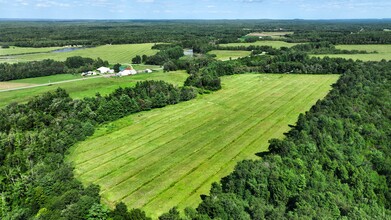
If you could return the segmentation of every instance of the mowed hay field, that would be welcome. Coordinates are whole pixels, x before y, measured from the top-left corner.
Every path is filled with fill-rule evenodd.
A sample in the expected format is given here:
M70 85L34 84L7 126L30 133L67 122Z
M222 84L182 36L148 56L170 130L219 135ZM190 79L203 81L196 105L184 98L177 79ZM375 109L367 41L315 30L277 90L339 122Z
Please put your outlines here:
M387 60L391 60L391 44L387 44L389 45L337 45L336 47L337 49L350 50L364 50L368 52L372 52L375 51L378 53L364 54L340 54L318 55L314 55L312 56L325 57L325 56L332 57L339 57L349 59L357 60L357 59L365 61L379 61L383 59Z
M10 48L0 48L0 56L9 55L21 54L34 53L38 53L49 52L55 50L63 48L61 47L48 47L40 48L24 47L20 47L10 46Z
M21 55L4 56L0 57L0 62L17 62L34 61L47 59L51 59L59 61L65 61L67 57L76 56L89 57L95 59L99 57L104 60L107 60L110 64L123 63L131 63L132 59L137 55L153 55L159 51L151 49L154 43L146 43L144 44L135 44L113 45L107 45L84 49L67 52L57 52L41 53Z
M5 88L1 88L2 84L0 82L0 107L3 107L13 102L23 103L35 96L45 92L52 91L60 87L66 90L72 98L77 98L92 97L98 92L102 95L106 95L112 92L119 87L133 87L138 81L151 80L162 80L178 86L182 86L188 75L185 71L173 71L165 74L162 70L158 72L148 73L143 73L131 76L123 77L118 77L108 78L104 77L96 78L81 78L80 75L65 74L42 77L33 78L4 82L9 86L13 85L15 89L18 86L24 86L44 84L50 82L56 82L64 80L70 80L74 79L80 81L66 82L49 86L45 86L2 92L1 90L7 89L5 84L2 86Z
M240 51L222 50L211 50L213 51L209 51L208 54L215 54L217 59L225 61L226 60L235 59L248 56L251 54L251 51Z
M231 172L238 161L245 159L256 159L255 153L267 150L268 140L283 137L283 133L289 130L288 124L295 124L299 113L307 111L318 99L323 98L331 88L330 86L338 79L339 75L312 75L245 74L222 77L223 89L211 94L201 96L196 99L159 109L134 114L99 128L93 136L73 147L67 160L74 163L76 177L85 184L95 183L101 186L102 200L112 207L121 200L131 208L141 208L154 218L176 205L181 209L188 206L195 207L200 201L200 195L208 193L212 182L217 181Z
M248 43L244 42L238 43L220 44L220 46L224 47L225 46L252 46L250 45L259 46L271 46L275 48L287 47L291 47L297 45L297 43L289 43L282 41L255 41L257 42Z

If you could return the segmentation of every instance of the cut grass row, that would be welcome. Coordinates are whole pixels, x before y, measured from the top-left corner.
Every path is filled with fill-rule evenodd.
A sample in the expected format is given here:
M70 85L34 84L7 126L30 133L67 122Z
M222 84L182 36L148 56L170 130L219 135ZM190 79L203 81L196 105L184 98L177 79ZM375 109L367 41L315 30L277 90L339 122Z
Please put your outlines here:
M334 75L321 76L299 75L249 75L223 77L223 90L184 103L130 116L112 123L120 125L118 130L107 129L108 125L97 131L94 136L74 147L69 158L76 164L76 176L85 183L95 183L101 185L103 200L112 205L122 200L131 207L139 207L145 209L147 213L155 217L173 206L177 205L181 208L188 206L195 206L200 200L199 195L208 192L211 182L216 181L231 171L237 161L248 158L255 159L254 153L265 150L269 139L275 137L280 137L288 128L287 124L294 122L298 114L308 109L317 99L322 98L328 91L331 85L338 77Z
M151 48L155 43L146 43L144 44L135 44L113 45L107 45L84 49L67 52L55 53L50 52L48 53L41 53L21 55L4 56L0 57L0 62L18 62L35 61L47 59L51 59L59 61L65 61L67 57L76 56L89 57L95 59L99 57L104 60L108 60L110 64L123 63L131 63L132 59L137 55L153 55L159 50L152 50Z
M114 78L104 78L106 77L99 78L87 79L74 82L70 82L49 86L38 87L12 91L2 92L0 94L0 108L13 102L21 103L28 101L32 97L41 94L45 92L52 91L59 87L63 88L69 93L72 98L77 98L92 97L98 92L102 95L106 95L112 92L119 87L125 87L134 86L138 81L149 80L163 80L178 86L182 86L187 76L187 74L183 71L178 71L166 73L159 71L160 72L138 74L133 76ZM75 76L71 74L66 74L62 75L58 75L11 81L6 83L9 84L16 83L20 85L37 84L41 84L51 82L80 78L79 76Z

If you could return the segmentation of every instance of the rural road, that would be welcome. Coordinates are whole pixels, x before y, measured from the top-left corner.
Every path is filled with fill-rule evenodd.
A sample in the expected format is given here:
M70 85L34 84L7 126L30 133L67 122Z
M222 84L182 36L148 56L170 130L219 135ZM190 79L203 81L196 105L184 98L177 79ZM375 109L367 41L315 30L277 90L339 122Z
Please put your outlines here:
M4 92L19 90L26 89L38 87L48 86L53 85L65 83L78 81L91 79L104 77L103 74L102 76L98 76L82 78L79 79L67 80L56 82L42 84L27 86L20 87L8 89L2 90L0 90L0 94L2 92Z

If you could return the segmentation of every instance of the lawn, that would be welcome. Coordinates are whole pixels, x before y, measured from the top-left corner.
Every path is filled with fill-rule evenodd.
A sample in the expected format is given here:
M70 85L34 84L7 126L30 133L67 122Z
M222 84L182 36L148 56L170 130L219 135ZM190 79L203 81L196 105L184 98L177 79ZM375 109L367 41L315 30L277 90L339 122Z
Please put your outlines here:
M226 46L252 46L250 45L259 46L271 46L275 48L287 47L291 47L297 45L297 43L289 43L282 41L255 41L257 42L249 43L244 43L246 42L240 43L233 43L225 44L221 44L219 45L223 47Z
M25 89L5 92L0 92L0 107L2 107L13 102L26 102L32 97L46 92L54 90L59 87L66 89L72 98L81 98L94 96L98 91L102 96L110 93L119 87L123 87L134 86L138 81L147 80L163 80L181 87L188 75L183 71L179 71L166 73L160 72L138 74L133 76L124 77L104 78L106 77L89 79L72 82L67 82L60 84ZM13 82L22 86L47 83L50 79L51 82L74 79L77 79L81 77L68 74L59 75L18 80L6 82L9 84Z
M200 195L208 193L212 182L218 181L232 171L236 163L244 159L256 159L255 153L267 150L268 140L283 137L283 133L289 130L288 124L294 124L299 114L306 111L319 99L323 98L331 88L330 85L338 80L338 75L292 75L270 74L245 74L222 77L223 89L214 93L201 96L194 100L145 112L137 113L100 127L93 136L73 147L67 160L74 163L76 177L85 184L95 183L101 186L102 200L111 207L122 200L131 208L141 208L154 218L176 205L181 209L188 206L195 207L200 201Z
M208 54L215 54L217 59L220 60L224 60L222 61L233 59L237 59L237 58L249 56L251 53L251 51L240 51L222 50L211 50L213 51L209 51Z
M318 55L314 55L312 56L325 57L325 56L332 57L339 57L349 59L357 60L357 59L365 61L379 61L383 59L387 60L391 60L391 46L390 44L388 45L340 45L336 46L337 49L352 50L364 50L370 52L376 51L379 53L365 54L340 54Z
M155 54L159 50L152 50L151 48L155 43L146 43L144 44L135 44L113 45L107 45L84 49L67 52L55 53L52 52L48 53L43 53L20 55L6 56L0 57L0 62L12 62L33 61L47 59L52 59L60 61L65 61L67 57L76 56L89 57L95 59L99 57L103 59L108 61L112 64L121 63L131 63L132 59L137 55L151 55Z

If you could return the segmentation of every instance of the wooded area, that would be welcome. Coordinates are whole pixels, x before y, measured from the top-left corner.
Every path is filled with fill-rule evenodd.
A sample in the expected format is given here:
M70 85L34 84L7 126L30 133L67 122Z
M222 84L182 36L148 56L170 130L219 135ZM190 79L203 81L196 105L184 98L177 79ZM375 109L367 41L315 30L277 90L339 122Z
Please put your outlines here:
M308 53L335 53L345 52L335 48L335 44L362 44L391 43L391 32L382 32L383 28L390 25L385 21L338 22L329 21L210 21L208 25L201 21L189 21L73 22L0 22L1 45L33 46L93 45L150 42L169 42L171 46L157 46L162 50L153 56L140 58L148 63L165 65L165 70L186 69L189 74L184 87L179 88L162 81L139 82L134 88L120 88L108 96L99 95L74 101L63 88L36 97L24 104L14 103L0 110L0 218L5 219L114 219L148 219L143 211L135 209L128 211L124 203L119 203L113 212L100 202L99 186L93 185L84 187L73 175L73 167L63 160L69 147L93 134L99 124L112 121L132 113L166 106L195 98L198 93L209 93L222 88L220 76L245 73L320 74L342 74L326 99L319 101L305 114L300 115L297 122L282 140L270 139L269 152L259 154L263 159L239 163L233 173L212 186L209 196L202 195L203 201L196 209L186 208L184 217L174 208L159 219L291 219L316 218L337 219L388 219L391 215L391 61L370 62L356 61L339 58L323 58L309 57ZM253 47L253 56L223 62L214 60L212 56L202 55L189 59L177 59L183 55L183 48L193 48L194 52L205 53L221 43L237 42L239 37L254 31L271 31L277 28L295 32L284 39L289 42L312 42L290 48ZM39 62L8 64L0 64L0 81L13 79L55 74L107 63L102 60L75 57L63 62L48 60Z

